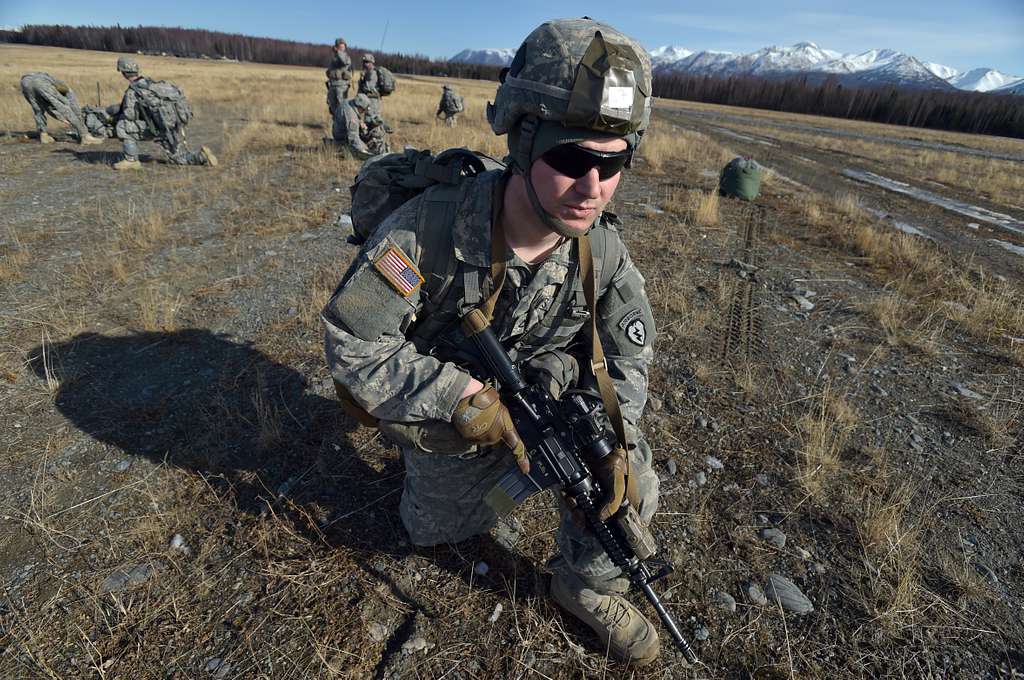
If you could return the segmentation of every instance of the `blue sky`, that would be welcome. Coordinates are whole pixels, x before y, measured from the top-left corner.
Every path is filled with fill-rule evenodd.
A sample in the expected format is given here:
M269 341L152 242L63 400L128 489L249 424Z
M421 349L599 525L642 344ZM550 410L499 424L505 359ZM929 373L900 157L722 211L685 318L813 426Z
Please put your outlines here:
M985 66L1024 77L1024 0L861 0L857 3L822 0L776 0L739 4L688 0L641 2L595 0L557 3L557 16L590 16L611 23L651 49L667 43L694 49L749 51L771 44L786 45L807 40L836 51L853 52L885 47L902 50L922 60L946 64L962 70ZM326 43L343 34L352 45L378 50L388 21L384 49L447 57L465 48L515 47L534 26L552 17L553 3L533 0L501 3L431 0L376 0L367 3L315 2L311 0L251 0L245 3L190 0L160 3L88 3L66 0L0 0L0 27L29 23L178 25L306 41Z

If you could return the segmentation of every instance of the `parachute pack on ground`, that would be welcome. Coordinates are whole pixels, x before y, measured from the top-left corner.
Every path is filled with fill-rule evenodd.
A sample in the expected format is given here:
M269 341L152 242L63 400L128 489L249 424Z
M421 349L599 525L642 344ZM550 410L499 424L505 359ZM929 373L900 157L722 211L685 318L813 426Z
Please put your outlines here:
M114 136L116 117L119 112L119 106L115 105L105 108L95 106L87 105L82 107L82 118L90 134L99 138L110 138Z
M188 123L191 119L193 114L183 91L176 85L168 81L161 80L157 81L137 81L131 85L141 101L148 120L156 128L154 132L176 129Z
M396 86L395 80L393 74L387 69L383 67L377 66L376 70L378 73L378 91L381 96L387 96L394 93Z
M723 196L743 199L748 201L756 199L759 194L763 171L762 167L755 161L748 157L736 157L729 162L720 173L719 182L719 193Z

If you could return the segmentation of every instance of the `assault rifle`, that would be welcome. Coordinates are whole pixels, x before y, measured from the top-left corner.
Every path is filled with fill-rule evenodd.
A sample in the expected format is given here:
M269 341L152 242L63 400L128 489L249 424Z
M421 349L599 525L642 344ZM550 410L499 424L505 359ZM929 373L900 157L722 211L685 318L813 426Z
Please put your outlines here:
M569 504L578 511L613 563L642 591L677 646L691 664L697 664L697 656L650 584L672 572L672 566L665 561L649 559L657 552L653 538L627 499L614 517L601 521L599 505L604 493L587 465L587 460L598 460L613 452L617 445L616 436L609 429L600 398L583 391L572 390L557 402L545 388L527 383L495 335L482 312L474 310L463 320L463 330L473 341L491 377L498 382L501 397L526 448L531 470L526 475L513 466L487 496L487 502L501 515L541 490L557 486Z

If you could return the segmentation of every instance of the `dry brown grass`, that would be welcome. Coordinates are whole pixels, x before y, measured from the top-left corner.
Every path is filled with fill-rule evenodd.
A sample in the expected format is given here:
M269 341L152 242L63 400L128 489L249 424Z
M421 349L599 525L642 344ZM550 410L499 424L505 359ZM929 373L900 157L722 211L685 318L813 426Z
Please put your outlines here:
M0 283L18 280L22 275L24 267L30 259L30 253L28 248L13 228L9 227L7 241L2 247L2 255L0 255Z
M868 625L877 625L891 631L900 629L921 619L930 603L921 584L920 573L920 548L916 523L908 512L914 495L911 486L897 485L881 492L869 488L864 491L856 524L857 536L862 552L862 567L866 578L857 586L860 603L870 617Z
M800 417L796 423L798 443L796 453L796 463L797 480L804 492L813 497L823 497L835 480L833 476L840 463L842 453L859 419L856 413L842 396L835 393L832 386L826 382L820 395L815 398L812 409Z
M690 169L701 169L717 173L732 156L730 152L707 136L700 133L660 121L654 121L645 135L639 150L639 156L642 161L638 167L640 172L647 174L657 174L665 172L674 167L684 166Z
M707 227L718 225L720 221L719 202L719 196L716 190L710 191L693 191L690 195L690 211L693 220L697 225Z
M138 304L138 326L145 331L155 331L172 332L178 328L176 319L183 302L181 294L172 290L168 285L162 282L150 282L143 286L142 291Z

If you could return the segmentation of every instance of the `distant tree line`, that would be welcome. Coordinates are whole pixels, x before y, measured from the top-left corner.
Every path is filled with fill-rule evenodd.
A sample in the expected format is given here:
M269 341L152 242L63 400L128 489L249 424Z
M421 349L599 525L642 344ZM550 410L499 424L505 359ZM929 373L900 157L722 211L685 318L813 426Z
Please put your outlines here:
M123 27L118 25L106 27L54 25L26 25L19 31L0 31L0 42L119 52L165 53L172 56L198 58L204 57L234 59L241 61L302 66L325 66L330 58L330 46L326 45L224 33L199 29L171 27ZM378 53L377 63L399 73L475 79L497 80L500 67L445 62L418 55ZM356 69L365 50L350 46L349 51Z
M908 126L1024 138L1024 98L1019 96L957 91L919 90L889 86L873 88L845 86L831 79L821 83L810 83L805 79L781 80L744 76L726 78L677 74L660 74L655 77L653 87L655 96L676 99L870 121Z

